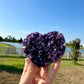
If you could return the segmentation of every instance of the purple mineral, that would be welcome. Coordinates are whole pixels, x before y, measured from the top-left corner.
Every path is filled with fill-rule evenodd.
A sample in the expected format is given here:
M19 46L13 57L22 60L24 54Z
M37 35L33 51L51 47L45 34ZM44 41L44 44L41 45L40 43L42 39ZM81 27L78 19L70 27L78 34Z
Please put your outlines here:
M26 55L27 57L31 59L33 63L39 67L42 67L47 65L55 61L57 61L55 60L63 56L65 50L66 44L65 46L65 41L64 36L60 33L56 31L52 31L54 32L50 32L48 33L43 35L37 32L29 34L24 40L23 43L23 51Z

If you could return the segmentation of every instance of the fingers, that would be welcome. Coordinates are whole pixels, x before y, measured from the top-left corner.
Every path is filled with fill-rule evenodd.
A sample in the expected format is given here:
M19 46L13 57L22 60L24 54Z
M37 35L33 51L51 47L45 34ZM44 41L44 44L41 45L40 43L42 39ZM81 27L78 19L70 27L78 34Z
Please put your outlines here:
M40 68L39 68L35 65L33 63L30 59L26 58L28 59L25 60L29 62L29 66L26 74L25 73L25 78L24 79L30 82L27 83L30 84L31 84L33 80L33 78L37 75L35 74L39 74L40 70Z
M34 78L34 83L37 84L38 84L39 80L41 79L39 75L36 75Z
M38 75L36 75L34 80L35 82L33 83L38 84L45 84L45 80L44 80Z
M25 60L26 61L24 67L23 72L21 78L22 79L26 72L27 72L29 64L27 60L26 62L27 57Z
M40 67L39 69L36 65L35 66L29 58L24 59L26 60L25 64L22 75L21 80L21 84L28 84L26 83L31 84L33 80L33 78L36 74L40 72Z
M26 61L23 72L23 77L21 81L21 84L29 84L27 83L31 84L34 76L35 74L34 64L32 62L29 58L24 59L26 60Z
M28 58L25 59L25 60L27 63L29 67L30 68L27 68L32 70L34 65L33 65L32 61Z
M56 75L58 70L60 66L61 60L59 58L55 63L52 69L48 75L46 81L47 84L51 84Z
M28 70L29 62L27 61L25 60L27 59L29 58L27 58L24 60L26 61L24 66L23 72L26 72Z
M28 70L32 72L33 70L37 75L40 71L40 68L39 68L34 64L33 63L29 58L26 58L26 62L27 60L29 64L28 63L28 67L29 65Z
M47 76L49 71L50 65L47 66L43 67L42 68L40 74L41 78L43 78L45 80Z

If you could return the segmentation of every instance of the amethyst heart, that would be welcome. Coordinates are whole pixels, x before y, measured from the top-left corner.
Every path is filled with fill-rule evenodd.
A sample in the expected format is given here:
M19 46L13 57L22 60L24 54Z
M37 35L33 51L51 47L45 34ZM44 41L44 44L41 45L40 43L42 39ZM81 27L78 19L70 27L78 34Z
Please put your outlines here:
M60 33L56 31L52 31L54 32L50 32L48 33L43 35L37 32L29 34L26 38L25 40L24 38L23 45L23 51L26 55L27 57L31 59L33 63L39 67L42 67L47 65L55 61L56 61L56 59L61 57L62 56L63 56L65 49L66 45L65 47L65 41L64 36Z

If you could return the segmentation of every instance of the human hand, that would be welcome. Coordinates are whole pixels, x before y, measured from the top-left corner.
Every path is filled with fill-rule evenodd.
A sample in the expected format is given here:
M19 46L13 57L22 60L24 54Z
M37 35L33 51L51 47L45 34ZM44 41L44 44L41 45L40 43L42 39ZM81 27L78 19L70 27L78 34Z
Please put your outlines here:
M36 65L35 66L29 58L24 59L26 60L22 75L20 81L20 83L18 84L52 84L53 81L55 77L60 66L61 60L59 59L56 61L53 67L49 73L49 71L50 65L46 66L41 68L41 70L40 72L40 67L39 69Z

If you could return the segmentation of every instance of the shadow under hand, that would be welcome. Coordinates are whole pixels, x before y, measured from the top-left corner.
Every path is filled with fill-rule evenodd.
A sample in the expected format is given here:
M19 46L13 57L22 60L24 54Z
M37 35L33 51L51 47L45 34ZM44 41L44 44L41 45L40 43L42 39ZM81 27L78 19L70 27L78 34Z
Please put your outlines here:
M10 73L14 73L21 74L23 70L24 69L20 69L13 66L4 65L0 65L0 71L6 71Z
M83 64L76 63L78 64L76 65L83 66L84 66Z
M27 56L0 56L0 58L22 58L22 59L26 57Z

